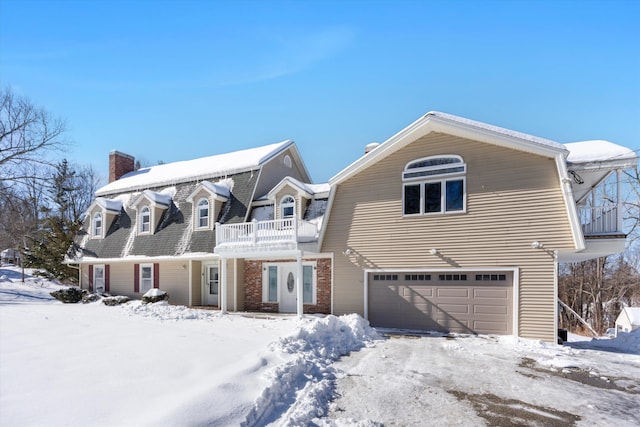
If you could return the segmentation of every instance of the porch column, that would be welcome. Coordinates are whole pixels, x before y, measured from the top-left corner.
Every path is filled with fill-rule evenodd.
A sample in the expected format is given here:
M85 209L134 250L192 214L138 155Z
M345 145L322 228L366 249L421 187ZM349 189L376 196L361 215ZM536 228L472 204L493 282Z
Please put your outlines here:
M226 257L221 259L220 272L220 309L222 314L226 314L227 310L227 261Z
M622 231L623 227L623 214L622 191L622 172L620 169L616 169L616 174L617 196L617 216L616 220L617 222L615 231Z
M302 318L303 314L303 276L302 259L302 255L303 254L299 253L296 260L297 262L296 286L297 290L297 315Z

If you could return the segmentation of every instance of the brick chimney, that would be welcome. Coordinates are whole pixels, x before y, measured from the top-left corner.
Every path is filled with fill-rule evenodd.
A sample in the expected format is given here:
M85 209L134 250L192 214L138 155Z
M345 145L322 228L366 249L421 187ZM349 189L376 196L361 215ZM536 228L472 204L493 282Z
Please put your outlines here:
M109 153L109 183L113 182L118 179L125 174L131 172L135 170L134 164L135 160L133 156L114 150Z

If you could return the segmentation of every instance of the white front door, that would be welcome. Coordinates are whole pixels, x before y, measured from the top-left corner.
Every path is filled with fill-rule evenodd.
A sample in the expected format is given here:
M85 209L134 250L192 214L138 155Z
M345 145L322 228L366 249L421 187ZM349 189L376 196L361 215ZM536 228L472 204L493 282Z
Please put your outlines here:
M94 268L94 293L105 293L105 284L104 265L95 265Z
M208 305L217 306L219 303L219 271L217 263L215 264L207 264L203 265L203 305Z
M285 313L293 313L297 312L297 307L296 302L297 302L296 279L296 263L288 263L286 264L282 264L280 270L279 284L280 290L280 304L279 311Z

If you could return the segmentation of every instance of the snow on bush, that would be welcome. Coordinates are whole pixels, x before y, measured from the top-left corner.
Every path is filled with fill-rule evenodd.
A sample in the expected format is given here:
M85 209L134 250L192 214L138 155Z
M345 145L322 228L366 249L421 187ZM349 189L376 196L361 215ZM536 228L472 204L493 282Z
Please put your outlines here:
M297 333L282 339L272 348L293 356L290 360L276 367L270 374L270 385L266 387L242 425L265 425L271 423L280 426L289 426L308 425L313 419L324 415L333 396L336 369L331 364L336 360L352 351L356 351L380 338L375 329L371 328L366 320L355 314L338 317L331 315L321 318L316 318L302 326Z
M173 320L187 320L191 319L206 320L212 320L221 316L220 312L195 309L191 309L185 306L179 305L171 305L166 301L150 304L144 304L140 301L132 301L122 305L122 309L130 316L138 315L145 317L168 321Z

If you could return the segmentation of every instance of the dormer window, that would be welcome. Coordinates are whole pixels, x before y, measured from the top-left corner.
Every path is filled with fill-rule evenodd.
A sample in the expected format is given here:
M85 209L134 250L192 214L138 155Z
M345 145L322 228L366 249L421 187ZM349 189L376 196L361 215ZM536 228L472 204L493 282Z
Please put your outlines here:
M87 232L92 239L102 239L106 237L116 217L120 215L122 211L122 202L118 199L109 199L98 197L90 206L87 211L86 217L90 219L90 223Z
M444 155L418 159L408 163L403 171L402 178L404 182L403 189L403 214L406 216L466 212L466 165L461 157L456 155Z
M102 212L98 212L94 214L93 221L93 236L96 237L102 237L103 221Z
M150 231L150 216L151 218L150 210L148 206L144 206L140 211L140 233L149 233Z
M295 214L295 199L291 196L285 196L281 201L280 205L281 209L281 217L282 219L293 217Z
M205 228L209 227L209 216L210 208L209 210L210 205L208 200L203 198L198 203L198 228Z

